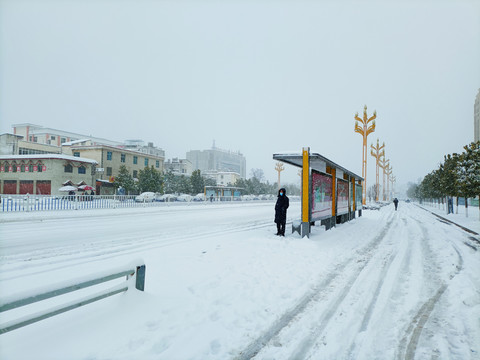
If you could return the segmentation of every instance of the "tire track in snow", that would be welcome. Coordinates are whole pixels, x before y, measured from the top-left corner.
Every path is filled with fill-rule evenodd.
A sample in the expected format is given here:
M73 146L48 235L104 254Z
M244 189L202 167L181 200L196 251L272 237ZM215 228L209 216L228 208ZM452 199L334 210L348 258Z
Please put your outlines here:
M414 359L419 340L423 330L433 311L436 305L448 287L448 283L442 281L440 286L433 296L428 299L420 308L410 323L398 347L396 359L401 360L412 360ZM420 227L422 231L422 250L424 254L431 254L432 252L428 244L428 230L416 219L414 219ZM458 264L454 273L450 275L449 280L452 280L463 268L463 258L454 242L448 241L458 255Z
M305 294L297 304L291 309L285 313L266 330L263 334L253 341L234 358L237 360L249 360L255 357L262 349L267 347L272 340L285 328L289 326L295 319L302 317L303 313L311 303L317 300L321 297L322 291L330 286L336 279L340 277L345 268L351 264L360 257L366 257L364 263L360 265L356 275L349 279L348 285L332 302L333 309L326 313L319 328L323 330L333 316L341 301L336 300L345 298L354 282L373 256L372 251L376 249L385 237L394 219L393 212L389 217L386 224L374 239L363 248L357 251L357 255L349 259L336 267L335 272L331 273L309 292ZM318 336L314 335L303 341L300 348L299 353L290 358L297 359L303 358L306 353L314 344Z
M343 289L339 296L338 296L331 301L326 314L321 316L320 326L316 327L311 333L309 337L303 340L300 346L297 347L297 351L290 355L289 359L293 360L300 359L310 359L315 357L315 355L311 353L313 348L318 344L319 340L335 314L336 314L362 273L369 264L375 254L372 254L357 270L355 274L349 280L346 285L342 285ZM380 273L380 279L361 325L359 326L366 329L382 287L385 278L384 271L388 269L392 263L398 252L391 254L386 261L383 261L382 270ZM395 232L396 227L388 229L392 232Z
M392 264L399 254L399 250L397 246L394 251L383 264L378 274L377 284L373 295L366 310L359 329L358 334L365 332L367 330L381 292L384 290L384 284L388 276ZM394 278L406 273L410 263L412 248L411 243L409 242L401 264ZM355 354L354 354L357 344L355 339L347 352L349 359L355 359ZM404 225L407 225L405 218L402 218Z
M177 234L164 238L160 236L151 236L138 240L133 241L130 237L125 238L124 242L112 248L112 242L102 242L93 244L91 248L87 249L81 244L75 247L71 247L52 254L52 248L48 251L37 254L36 257L29 256L29 258L18 261L16 258L20 258L25 257L25 254L17 254L13 256L3 257L8 259L13 257L15 261L1 263L2 269L0 281L9 280L29 276L34 273L36 274L70 267L74 265L78 265L98 261L102 261L116 257L185 243L222 234L228 234L265 228L271 226L272 221L266 221L262 222L250 222L228 229L223 228L198 234L198 233L181 236ZM33 261L42 261L47 260L41 263L30 264L27 271L17 274L18 270L27 270L26 263ZM49 269L42 271L37 270L43 266L47 266ZM5 269L5 265L13 264L17 263L19 264ZM63 257L56 260L50 261L48 259ZM12 273L15 275L7 276L3 275ZM52 267L53 264L59 264L55 267Z

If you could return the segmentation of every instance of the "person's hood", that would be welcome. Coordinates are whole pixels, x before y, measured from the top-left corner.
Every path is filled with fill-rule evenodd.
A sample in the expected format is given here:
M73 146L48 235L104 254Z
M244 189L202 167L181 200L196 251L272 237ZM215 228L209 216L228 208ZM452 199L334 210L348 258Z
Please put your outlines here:
M278 192L278 198L280 195L280 191L283 191L285 197L286 195L286 189L284 188L280 188Z

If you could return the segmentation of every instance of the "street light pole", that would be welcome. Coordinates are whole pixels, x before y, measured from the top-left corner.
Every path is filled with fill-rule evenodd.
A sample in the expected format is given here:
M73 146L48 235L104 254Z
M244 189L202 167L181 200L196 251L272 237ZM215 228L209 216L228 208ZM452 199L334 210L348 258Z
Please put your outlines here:
M392 175L392 172L393 168L389 166L391 165L389 163L386 169L385 173L387 176L387 200L390 201L390 175Z
M396 176L393 176L392 174L391 178L392 192L392 196L393 198L395 193L394 188L394 184L396 181Z
M364 109L363 119L359 117L357 112L354 117L356 121L354 131L362 135L363 139L362 167L363 186L362 193L362 202L364 206L366 203L366 188L367 166L367 138L369 134L375 131L375 126L376 112L375 110L372 117L368 118L367 113L367 107L365 104Z
M389 159L385 159L385 156L384 156L379 163L379 165L383 170L383 186L382 190L383 196L383 201L387 200L386 199L385 190L385 180L386 170L389 166Z
M385 153L384 150L385 144L384 142L382 146L379 145L379 140L377 137L377 144L375 148L372 143L371 146L371 154L376 160L376 189L375 194L376 192L375 201L379 202L378 201L379 193L379 162L382 157L384 157Z
M281 171L285 170L284 169L284 166L282 162L277 162L275 168L275 169L278 173L278 191L280 188L280 175Z

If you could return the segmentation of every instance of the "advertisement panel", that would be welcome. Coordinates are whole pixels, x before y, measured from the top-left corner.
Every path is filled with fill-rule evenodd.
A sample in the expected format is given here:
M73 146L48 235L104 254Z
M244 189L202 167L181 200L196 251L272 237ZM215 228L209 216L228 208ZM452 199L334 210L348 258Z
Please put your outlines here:
M324 219L332 216L332 178L330 175L324 174L314 171L312 171L312 176L311 211L311 220L314 221Z
M349 213L348 212L348 206L349 186L348 181L340 179L337 179L337 215L341 215Z
M362 186L357 184L355 185L356 187L356 210L361 210L362 208Z
M350 180L349 182L349 211L353 211L353 206L354 202L353 195L353 184Z

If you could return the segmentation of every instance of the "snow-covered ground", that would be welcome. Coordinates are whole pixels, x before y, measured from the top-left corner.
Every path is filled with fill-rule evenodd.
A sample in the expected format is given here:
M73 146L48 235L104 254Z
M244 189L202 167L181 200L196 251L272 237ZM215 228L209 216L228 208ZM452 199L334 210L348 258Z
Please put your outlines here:
M414 204L401 202L396 213L392 204L378 210L364 211L364 216L327 231L317 225L309 239L288 233L285 238L274 236L273 203L203 204L150 208L34 213L0 213L0 302L21 293L32 294L78 277L88 277L135 262L147 264L145 291L131 290L31 325L0 335L0 359L318 359L480 359L480 238L445 222ZM73 293L48 301L46 305L32 305L0 314L0 324L45 306L53 306L81 295ZM292 203L288 213L290 220L300 218L300 203Z
M475 232L480 234L480 223L479 210L478 206L473 206L469 205L467 212L464 205L457 206L459 207L454 206L454 213L447 214L445 205L422 204L421 206L426 209L430 211L439 215L444 218L454 222L471 230Z

